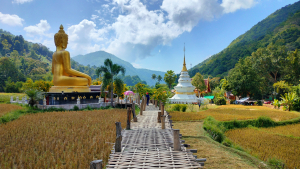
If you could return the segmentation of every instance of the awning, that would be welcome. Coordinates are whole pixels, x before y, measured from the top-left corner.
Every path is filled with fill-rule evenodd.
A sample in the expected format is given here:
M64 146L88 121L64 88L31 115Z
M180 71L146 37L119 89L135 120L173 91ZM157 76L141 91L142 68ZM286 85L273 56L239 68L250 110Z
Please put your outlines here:
M214 96L204 96L204 98L212 100L210 99L214 99Z

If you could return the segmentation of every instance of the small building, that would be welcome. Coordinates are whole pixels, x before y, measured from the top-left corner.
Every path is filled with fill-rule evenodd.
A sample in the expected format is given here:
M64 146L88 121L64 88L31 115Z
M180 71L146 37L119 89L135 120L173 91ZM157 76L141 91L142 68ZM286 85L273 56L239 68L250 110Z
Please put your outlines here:
M210 93L211 91L210 85L209 82L209 77L208 79L204 79L204 84L205 82L206 88L205 93ZM198 94L198 90L196 89L194 89L194 93L195 92L197 97L199 97ZM199 93L202 95L201 93L204 93L202 92ZM192 78L191 79L192 81Z

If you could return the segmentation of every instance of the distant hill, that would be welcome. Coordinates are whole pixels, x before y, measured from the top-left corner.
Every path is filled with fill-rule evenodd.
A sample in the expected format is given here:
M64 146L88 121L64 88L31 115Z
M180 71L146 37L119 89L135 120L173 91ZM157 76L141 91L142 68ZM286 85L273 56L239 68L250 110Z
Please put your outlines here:
M300 11L300 1L290 5L288 5L276 11L260 22L254 26L248 31L244 34L235 39L230 45L219 53L214 55L190 69L189 72L192 78L197 72L199 72L204 75L210 75L214 77L222 77L227 75L229 70L233 68L240 58L243 58L249 56L260 47L265 47L271 43L277 43L281 45L285 45L289 50L295 50L296 48L300 49Z
M88 66L96 66L98 67L105 64L104 63L105 59L110 58L113 62L114 63L124 66L126 68L126 72L125 75L129 75L131 76L138 75L142 81L146 81L148 85L153 86L151 85L155 85L155 81L151 78L152 74L160 75L163 77L166 72L156 71L145 69L141 69L133 67L134 66L130 63L121 59L114 55L103 51L98 51L96 52L91 53L84 55L79 55L72 58L75 61L83 65Z

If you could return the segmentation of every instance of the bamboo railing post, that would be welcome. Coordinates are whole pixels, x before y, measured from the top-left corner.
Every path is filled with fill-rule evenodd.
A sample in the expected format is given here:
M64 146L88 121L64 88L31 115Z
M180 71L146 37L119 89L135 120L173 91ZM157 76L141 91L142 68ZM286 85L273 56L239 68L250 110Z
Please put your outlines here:
M143 115L143 106L144 98L142 98L142 101L140 105L140 115Z
M164 104L162 102L161 106L161 110L163 116L164 114Z
M161 115L161 129L165 129L165 116L163 115Z
M130 130L130 126L131 116L131 107L127 107L127 123L126 130Z
M179 132L181 130L177 129L173 129L173 140L174 142L173 143L174 151L181 151L181 145L180 141Z
M116 137L115 148L115 152L121 152L121 145L122 139L121 130L122 132L121 122L115 122L116 126Z
M157 108L157 100L155 100L155 108Z
M137 118L135 112L135 103L132 103L132 107L133 121L136 122L137 122Z
M92 161L90 164L90 169L102 169L102 162L104 161L100 160L94 160L96 161Z
M143 111L147 110L146 109L147 101L147 99L144 95L144 104Z
M161 115L162 115L160 110L159 112L158 110L157 122L160 123L161 123Z
M137 102L139 106L140 104L140 95L138 93L138 102Z

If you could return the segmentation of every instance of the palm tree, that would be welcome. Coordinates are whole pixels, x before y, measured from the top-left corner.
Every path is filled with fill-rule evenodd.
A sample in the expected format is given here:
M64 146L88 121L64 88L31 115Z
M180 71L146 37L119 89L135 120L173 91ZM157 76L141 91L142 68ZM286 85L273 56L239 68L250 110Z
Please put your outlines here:
M156 76L157 78L156 74L152 74L152 78L155 82Z
M281 103L282 103L286 106L288 106L288 111L291 111L292 107L293 104L296 99L298 99L297 95L295 94L297 93L286 93L283 95L281 95L281 99L282 99Z
M96 75L99 77L101 73L104 73L103 77L103 81L101 89L102 93L106 87L110 84L111 96L111 107L113 107L113 88L114 76L118 75L121 71L122 75L124 75L126 70L125 69L124 67L117 64L113 64L113 63L110 58L109 60L108 57L104 62L104 66L100 66L100 67L96 69Z
M160 75L158 75L157 80L159 83L162 79L162 76Z

